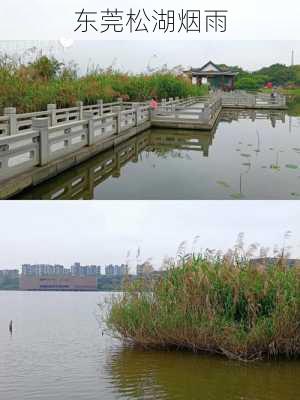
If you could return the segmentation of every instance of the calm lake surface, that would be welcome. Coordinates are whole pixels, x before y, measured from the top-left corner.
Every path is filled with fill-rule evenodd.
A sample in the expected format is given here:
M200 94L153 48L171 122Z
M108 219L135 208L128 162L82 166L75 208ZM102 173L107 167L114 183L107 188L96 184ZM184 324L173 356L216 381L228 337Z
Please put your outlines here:
M17 197L21 199L278 199L300 199L300 116L290 116L284 111L224 111L214 130L209 132L154 129L147 131L123 144L114 150L101 154L95 158Z
M219 358L184 353L152 351L148 352L126 348L106 335L102 336L96 316L99 312L97 304L110 294L94 293L5 292L1 291L0 296L0 400L56 400L151 399L252 400L294 400L299 398L300 388L300 361L263 362L245 365ZM8 332L8 323L11 318L14 322L14 330L12 336Z

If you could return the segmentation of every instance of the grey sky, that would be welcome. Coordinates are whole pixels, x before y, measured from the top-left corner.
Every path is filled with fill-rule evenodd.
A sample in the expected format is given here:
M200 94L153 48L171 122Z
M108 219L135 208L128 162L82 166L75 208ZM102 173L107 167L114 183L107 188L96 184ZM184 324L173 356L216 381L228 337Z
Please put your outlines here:
M129 201L51 202L1 202L0 207L1 224L0 228L1 246L0 267L18 266L24 263L62 263L68 266L77 260L84 264L104 264L125 262L127 252L131 250L131 260L135 260L138 247L141 247L141 256L143 260L153 257L155 266L160 266L163 255L175 256L179 244L183 241L188 241L187 250L191 250L193 239L199 234L198 248L215 248L224 250L232 246L239 232L245 232L247 244L258 242L262 245L273 247L275 243L281 245L284 233L288 230L293 231L289 243L294 247L293 256L300 256L300 202L294 201L211 201L207 202L203 201Z
M96 65L106 68L114 63L114 67L123 71L144 72L149 63L152 68L156 68L166 64L171 68L178 65L200 67L209 60L230 65L239 65L248 70L254 70L266 65L270 65L277 62L290 65L292 48L295 52L295 63L300 64L300 41L237 41L220 40L216 41L192 40L186 41L182 40L130 41L75 41L71 47L64 48L59 41L37 41L0 41L0 51L22 55L26 49L34 46L48 54L52 54L67 62L73 60L79 65L81 72L86 72L87 68Z

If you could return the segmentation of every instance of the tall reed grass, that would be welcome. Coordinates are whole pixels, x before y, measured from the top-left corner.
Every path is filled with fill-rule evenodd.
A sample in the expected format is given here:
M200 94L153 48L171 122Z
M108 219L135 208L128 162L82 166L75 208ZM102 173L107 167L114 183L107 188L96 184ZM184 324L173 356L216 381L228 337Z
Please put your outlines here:
M29 112L42 110L46 108L47 104L56 103L58 107L68 107L75 106L77 101L82 101L86 104L95 104L100 98L105 102L109 102L121 97L125 100L134 101L143 101L149 99L153 96L158 98L183 97L194 95L201 95L207 93L207 88L192 85L190 81L181 76L176 76L171 73L158 73L151 75L134 75L110 71L92 71L83 76L78 77L76 70L73 66L67 66L52 58L41 56L26 65L3 56L0 60L0 113L6 107L16 107L18 112Z
M121 295L112 299L106 321L108 327L113 334L124 340L144 347L186 349L221 354L233 359L250 360L283 356L291 357L300 355L300 269L296 267L287 267L280 257L274 265L264 266L252 265L246 259L236 263L225 257L211 257L206 254L181 259L180 265L173 265L157 279L145 278L128 284Z

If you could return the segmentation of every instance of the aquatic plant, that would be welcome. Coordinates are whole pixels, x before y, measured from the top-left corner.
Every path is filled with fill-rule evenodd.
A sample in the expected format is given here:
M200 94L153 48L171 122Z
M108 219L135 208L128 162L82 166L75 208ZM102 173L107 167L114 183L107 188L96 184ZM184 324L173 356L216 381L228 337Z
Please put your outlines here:
M174 262L154 279L148 276L127 284L122 294L112 298L106 319L106 323L112 334L127 342L147 348L178 349L187 349L196 352L202 351L224 355L231 359L244 360L254 360L264 358L274 358L282 355L289 357L300 355L300 270L297 266L289 267L284 259L284 252L280 253L276 261L269 265L259 265L250 261L249 256L256 245L248 252L241 251L243 239L241 236L235 248L223 256L218 253L209 250L197 255L180 255L180 262ZM262 248L261 255L266 255L268 249Z

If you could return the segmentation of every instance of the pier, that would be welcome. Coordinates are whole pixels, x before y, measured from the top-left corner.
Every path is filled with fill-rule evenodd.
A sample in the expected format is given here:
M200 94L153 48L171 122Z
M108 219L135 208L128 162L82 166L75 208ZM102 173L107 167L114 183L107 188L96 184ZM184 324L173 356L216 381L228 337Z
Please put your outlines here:
M280 95L272 96L265 94L254 95L242 92L225 93L221 92L216 92L206 97L194 97L163 100L156 110L151 110L148 103L124 102L120 99L116 102L103 104L101 100L96 104L85 106L80 102L74 108L57 109L55 104L48 105L47 110L34 113L17 114L15 108L5 108L3 116L0 116L0 199L10 198L27 188L37 185L67 170L72 168L106 150L115 148L138 134L147 130L151 127L206 131L212 131L216 124L223 109L286 110L286 98Z

